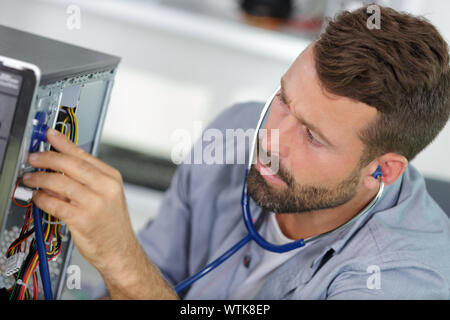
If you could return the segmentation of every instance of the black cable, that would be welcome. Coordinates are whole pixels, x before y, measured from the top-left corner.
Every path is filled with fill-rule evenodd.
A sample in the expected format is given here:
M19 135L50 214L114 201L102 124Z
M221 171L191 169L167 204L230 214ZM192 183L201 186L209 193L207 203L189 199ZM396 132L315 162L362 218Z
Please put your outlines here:
M22 235L17 238L9 247L7 252L9 252L10 248L14 247L15 245L29 237L29 236L33 234L34 230L34 227Z
M71 127L70 134L71 132L70 136L70 139L72 142L75 141L75 123L72 112L68 112L70 120L70 129Z
M15 284L11 293L10 300L18 300L21 286L23 285L18 284L19 279L23 284L25 274L27 269L29 268L36 253L36 250L35 239L33 239L30 245L30 249L28 254L21 267L18 273Z

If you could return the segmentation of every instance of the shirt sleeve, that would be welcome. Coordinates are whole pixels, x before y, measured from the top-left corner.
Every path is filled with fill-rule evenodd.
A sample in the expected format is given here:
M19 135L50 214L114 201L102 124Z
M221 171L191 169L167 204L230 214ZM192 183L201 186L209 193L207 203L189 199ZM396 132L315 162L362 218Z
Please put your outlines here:
M332 300L448 300L450 297L450 289L444 277L434 270L422 264L416 263L391 263L383 266L370 265L365 269L345 271L338 275L329 287L327 299Z
M164 277L173 287L189 276L189 255L194 249L190 247L192 224L192 214L190 196L190 191L193 177L192 166L183 161L178 167L172 179L170 186L164 195L159 208L157 217L136 235L141 246L149 258L160 270ZM239 128L248 126L248 118L252 119L259 111L264 104L253 102L237 104L225 110L209 124L207 128L215 128L224 131L228 128ZM108 294L103 283L94 290L93 298L98 298ZM186 157L192 157L194 146ZM194 143L201 144L203 140L199 139ZM245 121L243 125L239 123Z
M189 167L185 165L180 165L177 169L172 179L170 186L164 195L159 208L157 217L146 225L137 235L138 241L149 258L160 270L164 278L173 286L182 280L187 277L187 263L190 211L187 201L187 196L189 173ZM95 287L91 294L91 299L98 299L107 296L108 292L103 281L99 285Z
M187 198L188 194L189 166L181 164L177 169L172 180L169 188L165 193L159 209L157 217L138 233L137 237L140 244L150 259L160 270L165 278L171 285L175 285L188 276L188 253L190 222L190 209Z

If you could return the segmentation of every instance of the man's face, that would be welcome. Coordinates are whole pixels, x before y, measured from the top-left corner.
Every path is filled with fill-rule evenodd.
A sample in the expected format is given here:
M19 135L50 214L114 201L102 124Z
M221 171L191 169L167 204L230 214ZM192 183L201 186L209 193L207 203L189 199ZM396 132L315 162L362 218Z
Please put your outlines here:
M267 134L266 140L261 143L271 160L278 159L278 172L274 174L267 174L269 165L265 166L259 162L251 168L248 177L248 192L258 205L266 210L278 213L300 213L337 207L349 201L359 192L363 191L361 177L365 174L364 169L359 166L364 146L358 136L358 132L374 120L377 114L377 110L363 103L329 94L322 88L316 73L312 45L297 58L282 79L282 88L274 100L265 127ZM271 133L272 129L279 129L279 142L277 146L271 144Z

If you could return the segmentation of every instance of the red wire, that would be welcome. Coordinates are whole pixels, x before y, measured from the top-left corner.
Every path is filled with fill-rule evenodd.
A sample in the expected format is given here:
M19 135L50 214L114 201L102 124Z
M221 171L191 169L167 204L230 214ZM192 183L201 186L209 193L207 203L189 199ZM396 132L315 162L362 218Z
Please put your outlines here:
M24 253L26 249L26 245L27 241L26 243L27 238L24 239L22 239L22 241L21 241L14 246L13 247L9 247L7 251L7 253L8 253L19 246L19 251L20 249L20 245L21 247L22 242L25 241L25 246ZM28 231L30 224L28 223L26 230L27 231ZM28 222L32 221L30 220L32 219L28 219ZM32 213L32 209L31 207L31 211ZM31 212L30 215L31 217ZM22 232L21 235L23 234Z
M32 206L30 206L29 208L28 206L27 212L25 216L25 220L20 235L21 237L29 228L29 223L31 219L30 218L32 211ZM23 252L26 252L27 240L28 239L24 239L25 243ZM20 252L21 250L21 244L20 242L18 249Z
M36 300L37 300L38 296L37 280L36 273L37 272L33 272L33 299Z
M29 272L33 272L33 282L35 279L35 270L37 267L39 263L39 260L38 260L33 270L30 270L30 269L25 272L25 276L23 278L25 281L28 277ZM19 299L22 300L25 291L25 287L24 285L20 286L22 287L19 294ZM62 246L60 246L58 250L53 256L48 258L48 261L52 260L54 258L60 253ZM51 239L52 235L53 235L54 229L56 225L54 225L51 229L51 230L47 239ZM35 255L31 261L33 261L37 254L37 252L36 251Z
M52 259L56 257L56 255L57 257L60 252L62 247L61 244L57 252L53 255Z
M17 182L14 189L12 199L13 203L18 206L24 208L28 208L25 218L24 224L21 231L21 236L28 230L31 224L31 217L33 208L32 206L32 202L27 203L26 205L22 205L18 203L15 199L15 193L18 186L22 180L21 177ZM38 265L38 260L33 270L26 270L25 275L23 278L24 280L28 278L28 276L32 271L33 283L33 299L37 300L38 296L37 287L37 279L35 271ZM24 284L21 287L19 294L19 300L23 299L26 288ZM51 239L55 231L56 233L56 225L53 225L47 239ZM27 239L25 239L14 246L16 247L19 246L19 250L21 249L21 245L23 241L25 241L24 246L24 252L26 251L27 243ZM58 255L59 255L62 246L60 246L58 250L52 257L48 258L49 261ZM32 260L33 261L37 254L36 252ZM52 217L50 216L50 221L52 221ZM9 251L14 248L14 247L7 250Z
M31 218L33 210L33 209L32 205L27 211L26 222L26 227L24 231L24 232L28 232L29 228L31 224ZM24 250L24 252L26 252L27 246L27 239L25 239Z
M37 287L37 282L34 281L36 276L35 275L35 271L37 267L39 264L39 260L37 260L36 264L33 270L30 270L30 269L25 272L25 277L24 275L23 279L27 279L29 273L32 272L33 272L33 279L34 283L33 286L36 284ZM26 286L22 285L19 294L19 300L22 300L25 291L25 287ZM48 262L49 261L54 258L60 253L62 246L60 246L58 250L53 256L48 258ZM36 251L35 255L31 261L33 261L37 254L38 254ZM37 288L34 288L35 292L37 291Z
M32 202L27 203L26 205L22 205L18 203L15 199L15 196L16 190L18 186L22 180L22 178L19 178L16 184L13 192L12 199L13 203L18 206L24 208L28 208L26 215L26 221L25 221L21 231L21 236L26 231L24 230L28 230L29 226L28 222L29 222L31 214L29 214L30 208L32 211ZM19 252L21 249L21 245L22 241L18 244L16 246L18 245ZM25 240L24 250L25 252L27 243ZM26 227L28 228L25 229L25 226ZM7 251L11 250L11 248Z
M27 279L30 272L34 272L37 267L39 263L39 261L36 261L36 264L33 270L28 269L25 273L24 277L22 278L25 280ZM24 282L21 286L21 288L19 294L19 300L23 300L23 296L25 291L25 284ZM36 252L31 261L33 261L38 254L37 252Z

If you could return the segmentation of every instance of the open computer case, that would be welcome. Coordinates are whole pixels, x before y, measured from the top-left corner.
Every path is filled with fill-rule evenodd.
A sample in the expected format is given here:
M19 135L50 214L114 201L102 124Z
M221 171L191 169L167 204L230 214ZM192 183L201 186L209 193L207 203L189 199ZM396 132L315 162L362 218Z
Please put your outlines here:
M6 132L0 142L0 174L2 181L0 181L0 288L6 298L16 284L17 270L10 271L6 274L8 261L6 254L12 244L19 236L23 230L28 207L17 205L21 202L13 197L24 173L34 170L27 163L33 128L37 121L44 121L47 126L59 130L69 136L75 131L75 118L76 120L76 141L79 147L96 156L103 125L117 68L120 61L118 57L79 47L0 25L0 56L6 57L30 63L40 68L40 77L29 110L20 114L13 108L6 110L6 106L0 103L0 123L8 121L11 132ZM61 242L57 256L48 262L53 295L53 299L60 298L65 285L65 278L73 247L69 231L63 223L59 223L55 230ZM23 136L18 137L9 134L20 124L15 120L26 117ZM16 150L17 157L6 157L6 150ZM32 292L32 281L40 282L36 271L36 278L28 283L28 290ZM42 288L37 288L37 298L43 298ZM21 242L21 250L26 254L25 242ZM34 298L35 294L29 293L24 298ZM51 145L45 144L45 150L51 150ZM26 241L32 241L33 234ZM19 186L22 191L30 191Z

